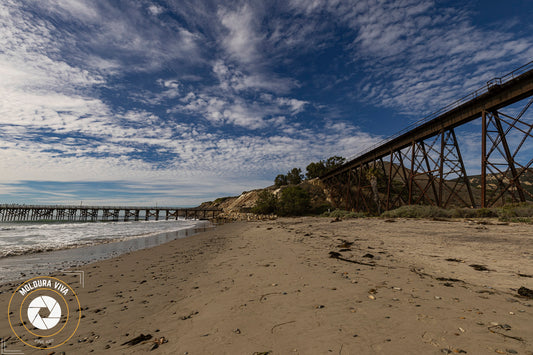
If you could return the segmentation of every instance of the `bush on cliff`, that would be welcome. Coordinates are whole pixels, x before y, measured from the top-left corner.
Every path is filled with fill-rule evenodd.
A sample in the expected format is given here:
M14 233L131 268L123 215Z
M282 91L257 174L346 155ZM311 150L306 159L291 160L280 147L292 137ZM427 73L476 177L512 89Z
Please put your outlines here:
M276 195L267 190L262 190L259 194L255 205L252 210L253 213L260 214L272 214L277 212L278 204L278 200Z
M283 186L288 185L288 180L286 175L280 174L278 175L277 175L274 181L275 185L275 187L279 188L279 187Z
M281 191L281 195L279 199L277 213L282 216L294 216L303 215L309 212L311 206L309 193L299 186L290 186Z
M288 172L287 175L287 180L289 185L297 185L301 183L302 181L303 176L301 172L301 169L297 168L294 168Z
M332 170L343 165L345 163L346 159L340 156L332 156L325 161L321 160L318 162L313 162L308 165L306 169L307 170L306 175L306 179L311 179L319 177Z

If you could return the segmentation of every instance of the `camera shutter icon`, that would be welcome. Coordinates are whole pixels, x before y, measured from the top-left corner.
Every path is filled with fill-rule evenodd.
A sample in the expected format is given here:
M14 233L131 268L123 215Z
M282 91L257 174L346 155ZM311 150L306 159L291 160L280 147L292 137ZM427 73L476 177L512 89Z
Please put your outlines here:
M51 329L56 326L59 322L61 317L61 307L59 303L52 297L48 296L38 296L30 302L27 313L29 320L33 326L39 329L43 330L47 330ZM42 308L47 308L49 312L48 317L42 317L39 313Z

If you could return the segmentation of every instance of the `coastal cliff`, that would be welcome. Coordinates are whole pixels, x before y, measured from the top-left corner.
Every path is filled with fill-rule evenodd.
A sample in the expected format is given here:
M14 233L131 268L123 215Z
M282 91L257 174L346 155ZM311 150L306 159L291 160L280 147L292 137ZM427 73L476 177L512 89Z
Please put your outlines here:
M261 192L267 191L277 196L288 186L275 187L277 186L270 186L265 188L248 191L244 191L241 195L237 196L222 197L212 201L203 202L198 208L217 208L222 209L223 213L218 216L230 220L253 220L276 219L277 215L266 215L256 214L252 212ZM317 210L330 208L332 203L327 190L320 180L317 178L315 179L307 180L297 185L306 191L309 195L312 209Z

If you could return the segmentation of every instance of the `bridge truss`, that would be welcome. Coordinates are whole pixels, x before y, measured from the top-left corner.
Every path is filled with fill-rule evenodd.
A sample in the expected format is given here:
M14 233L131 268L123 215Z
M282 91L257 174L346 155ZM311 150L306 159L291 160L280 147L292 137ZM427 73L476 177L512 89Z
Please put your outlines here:
M533 170L531 166L533 162L533 126L531 108L533 101L533 61L503 77L490 80L486 86L416 123L395 135L357 155L342 166L321 177L338 207L351 210L377 213L405 205L424 204L442 207L490 207L512 202L533 201ZM456 131L462 126L473 121L481 127L481 144L479 164L480 175L468 176L463 157L460 142L464 146L477 143L467 137L457 137Z

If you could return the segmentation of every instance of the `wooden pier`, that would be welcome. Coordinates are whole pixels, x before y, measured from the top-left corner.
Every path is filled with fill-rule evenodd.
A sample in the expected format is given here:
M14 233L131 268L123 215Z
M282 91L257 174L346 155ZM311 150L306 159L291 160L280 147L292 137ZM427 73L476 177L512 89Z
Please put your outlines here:
M189 219L215 219L221 210L215 209L164 207L91 206L55 205L8 205L4 204L0 206L0 222L63 221L89 222L106 221L131 221L168 220Z

